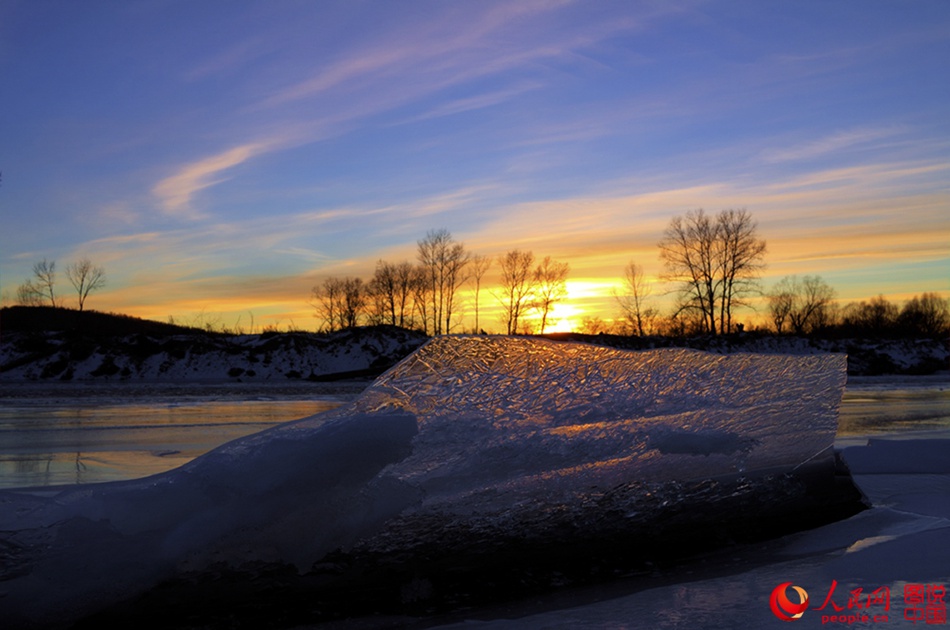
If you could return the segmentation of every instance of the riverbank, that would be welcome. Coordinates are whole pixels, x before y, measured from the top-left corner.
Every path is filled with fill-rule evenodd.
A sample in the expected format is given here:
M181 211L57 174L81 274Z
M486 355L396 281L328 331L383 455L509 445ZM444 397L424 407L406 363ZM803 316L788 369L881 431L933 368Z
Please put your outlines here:
M328 333L314 333L298 331L251 334L225 334L94 312L80 313L62 309L16 307L1 309L3 333L0 342L0 384L39 382L115 383L122 382L193 384L197 386L224 383L255 385L267 383L299 384L375 378L430 340L423 332L390 326L369 326ZM681 347L723 354L738 353L807 355L832 353L848 355L848 376L897 375L920 376L950 371L950 339L867 339L778 336L759 332L711 337L636 337L566 333L544 335L548 339L635 350Z

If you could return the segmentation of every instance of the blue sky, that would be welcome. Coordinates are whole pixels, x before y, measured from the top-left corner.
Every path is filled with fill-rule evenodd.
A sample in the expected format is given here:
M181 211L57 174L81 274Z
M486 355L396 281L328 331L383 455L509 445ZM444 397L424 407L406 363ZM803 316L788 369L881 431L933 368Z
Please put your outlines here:
M0 279L4 303L9 305L36 260L55 260L59 268L84 256L105 267L108 283L86 306L158 319L210 317L312 328L309 289L329 275L371 275L376 260L412 260L417 242L429 229L446 228L471 251L493 256L518 247L570 262L572 311L564 316L614 316L611 292L631 259L655 277L662 271L655 246L670 219L692 209L748 208L769 246L766 286L789 274L819 273L847 301L883 294L897 301L928 290L950 294L950 4L944 1L517 2L101 1L4 1L0 3L0 214ZM69 304L71 288L61 276L58 288Z

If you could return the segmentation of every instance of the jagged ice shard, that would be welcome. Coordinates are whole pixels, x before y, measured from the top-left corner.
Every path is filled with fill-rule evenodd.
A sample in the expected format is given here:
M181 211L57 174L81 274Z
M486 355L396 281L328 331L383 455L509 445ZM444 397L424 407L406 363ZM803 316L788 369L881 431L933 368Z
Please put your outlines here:
M0 493L0 616L27 627L74 620L189 576L189 588L203 572L233 570L233 579L265 567L294 566L294 580L306 580L309 609L324 607L328 616L367 612L366 594L372 592L378 611L475 603L520 589L548 586L736 540L753 539L846 516L858 509L854 489L844 492L832 445L846 376L846 356L720 355L681 349L634 351L514 337L441 337L432 340L380 378L350 405L229 443L174 471L136 481L69 488L50 498L14 492ZM214 607L213 596L204 591L200 605Z

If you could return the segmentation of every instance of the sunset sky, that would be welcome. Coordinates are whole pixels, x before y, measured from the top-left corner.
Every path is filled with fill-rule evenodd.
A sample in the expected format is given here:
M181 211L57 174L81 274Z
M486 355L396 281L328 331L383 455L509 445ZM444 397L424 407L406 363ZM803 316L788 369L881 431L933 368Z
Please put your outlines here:
M432 229L446 228L472 252L493 256L518 248L570 263L569 302L559 310L565 323L586 316L615 317L613 290L632 259L654 280L662 270L656 245L671 218L695 209L747 208L768 244L766 288L788 274L818 274L836 289L842 303L882 294L896 301L930 290L950 297L950 1L886 1L570 2L103 0L89 2L0 0L0 280L4 305L15 303L16 289L40 259L57 261L59 293L73 306L76 298L61 270L83 256L104 267L109 285L88 299L87 308L166 320L272 325L314 329L309 290L328 276L371 276L376 260L415 260L416 242ZM658 282L654 291L657 307L670 303ZM498 303L483 292L483 313ZM502 327L494 315L482 327Z

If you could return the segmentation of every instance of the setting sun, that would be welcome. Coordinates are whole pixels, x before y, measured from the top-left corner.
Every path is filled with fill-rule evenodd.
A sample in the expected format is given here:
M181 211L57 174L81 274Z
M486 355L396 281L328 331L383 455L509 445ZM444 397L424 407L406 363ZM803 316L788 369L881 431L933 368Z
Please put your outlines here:
M881 295L898 302L927 291L947 296L950 236L945 92L936 77L949 75L944 38L933 35L950 22L946 3L843 8L831 15L822 3L762 7L738 4L710 12L699 6L565 3L415 3L419 12L386 3L267 4L254 0L224 11L172 3L141 3L141 11L109 4L20 2L0 10L6 55L0 56L5 85L0 171L2 305L23 303L34 264L56 262L59 282L45 303L78 305L62 272L83 258L104 269L106 282L88 298L87 308L151 318L246 328L318 329L311 292L332 277L371 280L378 262L417 262L417 244L430 230L445 229L470 253L491 259L476 306L470 281L461 287L451 330L505 330L499 307L499 257L515 249L569 264L568 295L558 306L550 330L577 329L585 319L611 321L618 316L611 289L621 285L624 267L634 261L655 286L650 303L665 317L674 311L673 287L655 281L666 271L656 249L672 219L692 210L749 209L768 248L759 286L764 292L788 276L818 275L834 289L840 304ZM742 317L762 320L764 297L742 308ZM741 40L722 36L738 23L747 24Z
M761 628L802 617L802 628L890 611L893 626L945 616L943 581L950 563L948 488L950 324L950 0L895 2L628 0L239 0L0 0L0 318L0 628L367 627L592 628L596 627Z

